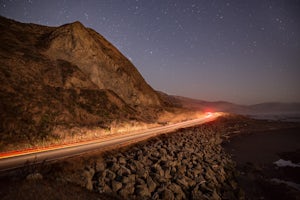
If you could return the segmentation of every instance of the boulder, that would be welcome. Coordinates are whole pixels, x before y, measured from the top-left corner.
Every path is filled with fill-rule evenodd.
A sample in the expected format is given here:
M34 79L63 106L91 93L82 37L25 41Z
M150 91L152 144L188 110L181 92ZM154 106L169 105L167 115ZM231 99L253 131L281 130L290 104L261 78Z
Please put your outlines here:
M121 156L121 158L120 156L118 160L120 165L125 165L126 163L126 159L125 158Z
M234 180L230 180L229 182L230 186L234 189L237 189L237 182Z
M110 167L110 171L111 170L115 172L117 172L120 168L121 166L117 163L112 163L114 164Z
M154 200L160 200L161 199L158 192L156 192L152 195L151 199Z
M160 156L159 152L155 150L151 152L151 156L155 158L159 158Z
M136 184L139 185L145 185L146 184L144 180L141 178L136 178Z
M137 185L135 189L135 191L136 195L143 198L147 197L150 198L151 196L151 194L147 186L148 185L142 184L144 185Z
M146 179L149 175L149 171L148 170L144 168L141 168L137 170L136 174L140 177Z
M113 180L111 184L112 186L112 191L115 192L119 191L122 187L122 183L117 181Z
M191 199L196 200L204 199L203 194L199 189L200 188L196 187L192 190Z
M106 180L106 178L102 176L101 175L98 179L98 185L102 187L106 184L105 178Z
M168 187L175 195L175 199L184 199L186 198L185 194L181 188L180 186L175 183L171 183Z
M86 171L85 169L83 175L86 183L85 184L86 189L91 190L93 190L93 184L92 180L95 173L95 170L92 168L88 168Z
M162 157L167 155L167 150L165 148L161 148L159 150L161 158Z
M217 173L217 178L220 183L223 183L226 179L226 173L223 168L220 168L218 172Z
M26 180L33 181L40 180L44 179L43 178L42 174L41 174L37 172L35 173L34 173L27 175Z
M126 184L127 183L132 182L129 178L128 176L123 176L122 179L122 183ZM133 180L133 182L134 182L134 181Z
M216 182L215 175L215 174L208 165L205 169L206 173L205 171L205 178L208 180L213 180L211 181Z
M159 164L155 164L153 167L154 170L153 171L159 175L159 176L164 177L164 172L160 165Z
M171 179L172 178L171 173L171 168L167 168L164 172L164 177L167 179Z
M106 164L101 158L100 160L96 160L95 163L95 169L97 172L100 171L104 171L106 168Z
M126 167L133 173L136 173L136 169L137 169L135 164L133 163L127 163Z
M143 163L142 163L138 161L135 160L134 159L133 164L135 167L137 171L141 169L144 169L144 167Z
M176 181L177 184L180 185L183 189L184 190L188 189L189 185L189 184L186 180L185 178L178 178Z
M112 180L116 178L116 174L112 171L108 169L106 169L103 174L105 175L103 176L109 179Z
M106 159L107 165L110 165L111 167L112 164L117 162L117 158L113 156L111 156Z
M150 159L146 157L144 157L144 162L143 163L148 166L151 166L153 163L154 162Z
M157 185L156 184L150 176L148 176L146 181L147 183L147 187L149 188L149 192L151 193L155 191Z
M170 173L173 178L177 173L177 171L176 167L171 167L171 169Z
M186 166L184 165L179 165L177 168L177 172L181 174L182 175L184 175L186 171Z
M162 199L167 200L174 200L175 198L175 197L172 191L166 188L161 192Z
M127 168L123 166L120 166L119 170L117 171L117 175L122 176L127 176L132 173L131 172L128 168Z
M125 186L119 190L119 195L123 197L125 199L129 199L129 196L133 194L134 194L135 189L134 184L133 182L128 182L130 183L125 184Z
M112 191L112 189L107 185L102 186L98 187L99 194L100 193L111 193Z
M215 191L217 190L214 190L211 196L213 198L211 199L217 200L221 200L221 199L217 192Z
M183 157L183 152L179 152L177 155L177 161L181 161Z

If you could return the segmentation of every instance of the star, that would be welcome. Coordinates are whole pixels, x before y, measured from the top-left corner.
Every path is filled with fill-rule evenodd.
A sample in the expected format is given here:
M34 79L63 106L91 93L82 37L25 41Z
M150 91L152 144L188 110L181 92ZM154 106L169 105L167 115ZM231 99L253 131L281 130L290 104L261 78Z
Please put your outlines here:
M89 17L87 13L84 13L84 15L87 21L89 18Z

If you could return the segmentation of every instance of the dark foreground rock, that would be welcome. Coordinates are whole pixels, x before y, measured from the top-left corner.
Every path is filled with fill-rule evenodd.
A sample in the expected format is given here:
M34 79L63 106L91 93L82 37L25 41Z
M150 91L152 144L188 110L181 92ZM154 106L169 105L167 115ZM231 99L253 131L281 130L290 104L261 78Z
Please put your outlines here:
M127 199L238 199L243 198L242 193L238 187L235 178L234 170L235 166L228 155L222 150L221 143L220 134L216 133L209 125L203 125L199 127L182 130L176 133L161 136L140 144L135 145L122 151L109 153L105 154L101 169L97 170L91 180L89 181L85 180L87 189L91 189L90 181L94 181L93 182L93 190L102 193L106 193L117 194L121 197Z

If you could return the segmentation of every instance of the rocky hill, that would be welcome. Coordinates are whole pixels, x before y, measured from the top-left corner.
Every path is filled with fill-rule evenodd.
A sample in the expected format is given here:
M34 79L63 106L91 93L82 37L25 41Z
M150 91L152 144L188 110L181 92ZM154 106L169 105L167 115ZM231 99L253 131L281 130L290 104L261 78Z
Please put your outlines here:
M143 78L130 61L125 57L111 44L99 34L93 30L85 27L79 22L75 22L57 28L54 30L46 34L42 41L44 45L44 50L42 53L52 60L61 59L77 65L82 72L100 89L110 89L120 96L125 102L132 106L157 106L161 104L158 96L150 86L145 82Z
M58 27L49 27L32 24L26 24L0 17L0 122L0 150L4 145L20 142L28 142L33 143L38 139L51 137L51 130L56 126L71 127L75 126L86 127L96 126L109 128L109 124L115 119L122 120L152 121L156 116L157 110L161 110L163 103L159 96L146 82L130 61L126 58L109 42L93 30L85 27L79 22L68 24Z

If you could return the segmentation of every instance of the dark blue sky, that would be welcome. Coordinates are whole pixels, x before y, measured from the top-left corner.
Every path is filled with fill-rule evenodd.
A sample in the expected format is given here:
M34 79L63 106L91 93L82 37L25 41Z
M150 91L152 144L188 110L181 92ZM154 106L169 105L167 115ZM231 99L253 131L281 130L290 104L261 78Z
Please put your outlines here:
M233 1L227 0L81 0L30 0L26 1L16 0L1 0L0 15L23 22L30 22L52 26L56 26L75 21L81 21L84 25L92 28L104 36L111 42L126 56L131 60L147 81L154 89L173 94L206 100L224 100L244 104L251 104L269 101L300 102L300 0L237 0Z

